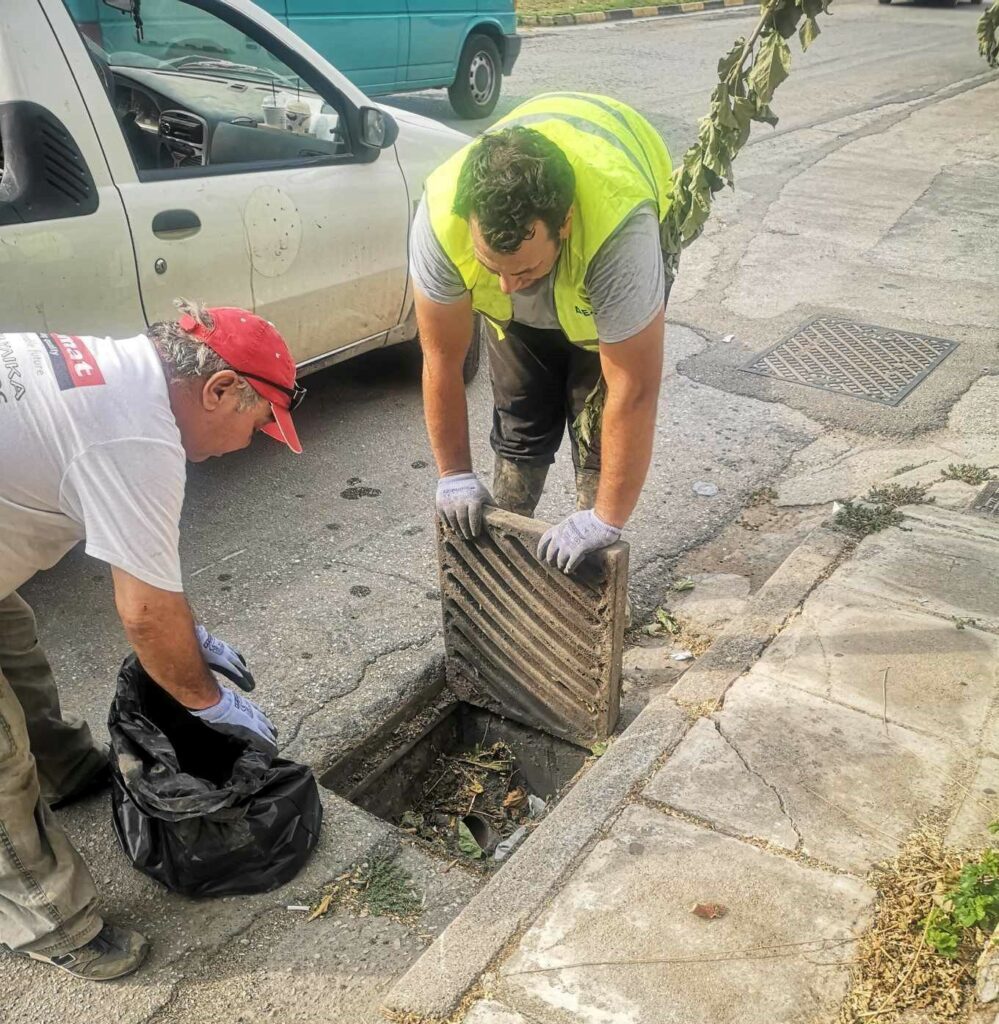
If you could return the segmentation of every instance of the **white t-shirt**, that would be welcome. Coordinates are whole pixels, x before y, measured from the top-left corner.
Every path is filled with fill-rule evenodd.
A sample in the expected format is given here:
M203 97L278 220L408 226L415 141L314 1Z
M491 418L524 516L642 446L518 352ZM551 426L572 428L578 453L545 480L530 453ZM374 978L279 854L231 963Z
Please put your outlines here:
M38 334L0 334L0 598L8 595L38 571L52 566L80 540L86 539L85 552L122 569L153 586L175 592L183 591L178 549L179 525L186 479L186 460L178 428L170 407L166 381L153 344L144 336L121 340Z

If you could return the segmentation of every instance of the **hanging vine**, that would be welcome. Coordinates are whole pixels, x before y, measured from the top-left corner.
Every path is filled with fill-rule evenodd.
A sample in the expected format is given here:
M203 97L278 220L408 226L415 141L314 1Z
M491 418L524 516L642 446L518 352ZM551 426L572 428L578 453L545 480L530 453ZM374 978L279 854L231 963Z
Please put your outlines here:
M734 186L732 162L748 139L753 121L776 125L778 118L769 105L777 88L789 75L792 55L787 40L797 32L803 52L820 34L818 15L828 13L831 0L767 0L761 6L761 17L748 39L740 38L718 65L719 82L712 93L710 113L700 120L697 142L687 150L681 166L673 174L673 203L662 225L662 246L674 274L681 250L700 235L710 213L712 197L726 185Z
M673 171L673 202L661 226L661 243L668 273L675 277L681 251L700 235L711 211L712 197L726 185L734 186L733 160L749 138L752 122L763 122L775 126L779 120L769 105L775 91L790 73L791 53L787 40L797 32L803 52L821 34L817 16L829 13L830 0L763 0L760 18L749 38L739 38L727 55L718 62L718 84L712 92L710 112L700 120L697 142L686 151L682 164ZM582 461L587 459L600 428L606 391L602 379L590 394L572 426Z
M984 13L979 21L977 30L980 54L992 68L999 67L999 0L995 0L991 7Z

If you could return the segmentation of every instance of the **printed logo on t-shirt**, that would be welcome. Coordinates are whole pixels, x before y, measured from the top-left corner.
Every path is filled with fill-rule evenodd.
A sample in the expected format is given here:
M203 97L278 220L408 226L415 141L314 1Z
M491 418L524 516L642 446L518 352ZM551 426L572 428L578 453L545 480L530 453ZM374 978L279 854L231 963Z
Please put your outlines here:
M63 390L78 387L101 385L106 383L102 373L93 356L80 337L40 334L39 336L49 357L59 388Z
M0 365L6 377L9 393L4 389L4 381L0 378L0 402L8 403L12 394L15 403L22 400L26 392L20 367L9 339L0 333Z

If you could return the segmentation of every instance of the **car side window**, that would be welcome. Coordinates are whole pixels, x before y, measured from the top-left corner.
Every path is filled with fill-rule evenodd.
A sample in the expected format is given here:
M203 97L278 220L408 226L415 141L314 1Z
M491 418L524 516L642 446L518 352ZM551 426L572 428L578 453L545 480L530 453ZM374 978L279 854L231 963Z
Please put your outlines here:
M249 20L239 27L184 0L144 0L135 12L123 12L98 0L64 0L103 84L141 180L228 174L282 167L310 166L351 160L353 152L345 104L338 95L320 95L284 61L279 41L271 39Z

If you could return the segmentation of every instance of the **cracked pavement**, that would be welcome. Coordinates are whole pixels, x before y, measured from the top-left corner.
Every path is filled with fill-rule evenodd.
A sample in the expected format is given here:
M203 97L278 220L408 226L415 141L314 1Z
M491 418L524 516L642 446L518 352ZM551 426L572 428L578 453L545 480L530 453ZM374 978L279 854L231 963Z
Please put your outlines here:
M550 900L539 896L537 918L492 967L483 986L514 1024L563 1024L564 1020L621 1024L838 1021L859 939L872 918L877 866L897 856L911 835L937 828L954 848L981 849L997 812L999 685L996 659L999 624L985 617L999 590L992 568L999 553L999 523L963 510L909 506L907 524L864 539L853 554L816 588L751 669L731 685L719 710L695 720L634 801L626 802ZM646 709L657 715L674 700L664 694ZM940 564L961 565L961 573L941 573ZM406 992L391 995L394 1006L406 1006Z

